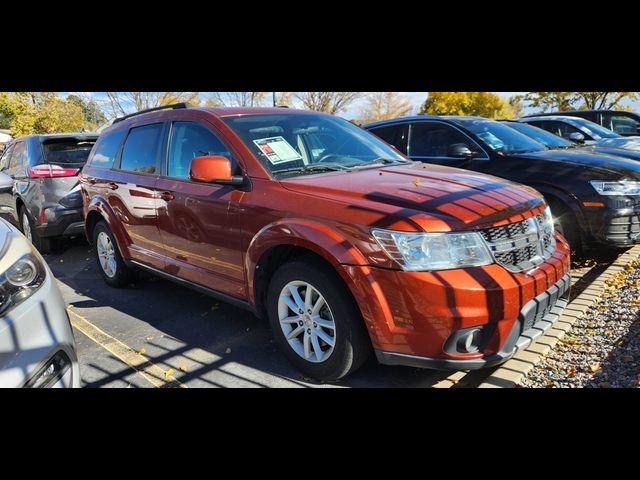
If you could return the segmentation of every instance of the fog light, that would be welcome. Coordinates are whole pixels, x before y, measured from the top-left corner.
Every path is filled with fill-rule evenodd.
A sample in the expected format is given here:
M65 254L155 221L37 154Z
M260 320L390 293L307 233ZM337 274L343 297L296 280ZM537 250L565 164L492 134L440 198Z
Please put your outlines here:
M483 351L494 333L496 329L496 323L489 323L489 324L471 327L458 330L452 333L445 343L444 349L447 353L454 354L469 354Z
M464 332L459 338L457 342L457 348L458 352L465 353L470 353L477 352L480 348L483 336L481 329L474 329L469 331Z
M42 388L51 387L61 379L71 366L71 360L65 352L59 350L45 365L45 366L38 370L25 385L26 388Z

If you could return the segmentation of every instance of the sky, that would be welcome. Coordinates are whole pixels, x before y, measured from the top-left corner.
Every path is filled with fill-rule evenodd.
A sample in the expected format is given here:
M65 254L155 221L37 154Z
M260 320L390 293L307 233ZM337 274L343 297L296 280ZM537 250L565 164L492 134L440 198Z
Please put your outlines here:
M413 111L409 114L417 114L420 107L427 97L427 92L401 92L406 96L413 106ZM363 104L364 100L362 99L349 106L351 107L340 115L348 119L353 119L357 117L360 109ZM92 97L99 101L106 101L106 92L72 92ZM493 92L506 99L514 95L520 94L524 94L527 92ZM636 111L640 111L640 102L626 102L625 104L632 106ZM525 114L534 113L531 109L525 108ZM71 92L62 92L62 95L65 96Z

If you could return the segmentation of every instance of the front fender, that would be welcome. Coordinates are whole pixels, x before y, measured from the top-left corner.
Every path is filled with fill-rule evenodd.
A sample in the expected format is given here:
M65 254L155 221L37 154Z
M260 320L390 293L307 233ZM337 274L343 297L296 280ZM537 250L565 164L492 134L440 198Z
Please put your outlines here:
M91 199L90 203L86 206L85 213L85 233L88 240L92 241L90 230L88 232L88 220L93 212L99 214L109 227L115 239L120 252L122 256L126 261L131 259L128 246L132 244L131 239L120 221L110 205L104 198L96 196Z
M360 250L355 247L350 240L337 229L312 220L287 218L279 220L262 228L253 238L248 246L245 258L245 265L250 303L255 306L255 281L256 267L264 254L272 248L283 245L287 245L305 248L317 254L335 267L339 265L368 265L367 260ZM337 272L346 280L343 269L336 268Z

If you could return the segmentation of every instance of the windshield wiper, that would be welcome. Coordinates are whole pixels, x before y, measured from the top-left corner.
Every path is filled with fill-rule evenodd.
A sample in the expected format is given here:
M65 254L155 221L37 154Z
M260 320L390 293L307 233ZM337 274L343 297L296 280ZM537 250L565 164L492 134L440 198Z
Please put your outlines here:
M304 166L296 167L280 170L274 171L273 174L279 175L289 173L311 173L327 171L346 171L350 170L349 168L341 165L335 164L312 164Z
M400 159L393 159L382 157L378 157L378 158L359 164L353 166L352 169L358 169L364 167L379 165L393 164L398 163L412 163L406 160Z

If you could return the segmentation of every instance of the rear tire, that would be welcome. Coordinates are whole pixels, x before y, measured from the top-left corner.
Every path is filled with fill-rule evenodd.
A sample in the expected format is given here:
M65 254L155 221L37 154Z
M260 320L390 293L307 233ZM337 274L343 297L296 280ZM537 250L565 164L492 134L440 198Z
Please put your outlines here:
M123 260L112 232L104 221L99 221L95 226L93 230L93 243L96 261L98 268L102 275L105 282L112 287L119 288L127 286L134 280L136 271L128 267Z
M35 228L35 225L26 208L22 206L19 212L20 226L22 231L28 239L41 254L47 254L53 251L55 244L53 238L43 237L39 235Z
M276 343L291 362L307 377L323 380L337 380L356 370L367 360L371 352L371 344L360 312L343 281L332 268L311 256L306 256L289 262L280 267L270 281L267 294L267 311L269 320Z

